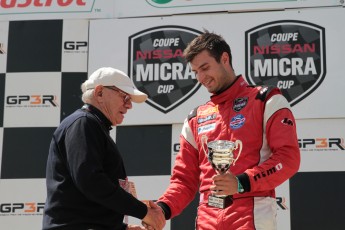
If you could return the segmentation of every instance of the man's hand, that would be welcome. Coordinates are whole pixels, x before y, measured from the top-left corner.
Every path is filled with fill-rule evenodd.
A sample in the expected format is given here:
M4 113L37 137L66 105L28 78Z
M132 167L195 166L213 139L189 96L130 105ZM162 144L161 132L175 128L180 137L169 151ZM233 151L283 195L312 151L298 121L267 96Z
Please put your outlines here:
M146 230L148 229L142 226L136 225L128 225L126 229L127 230Z
M210 190L211 190L213 194L218 195L232 195L237 193L238 191L238 184L237 179L234 175L229 172L227 172L227 173L219 175L216 175L212 177L213 183L214 184L210 186Z
M144 226L148 228L146 229L152 230L150 229L158 230L162 230L164 227L166 223L165 217L161 208L156 204L152 201L149 201L148 208L148 212L146 216L142 219L143 223Z

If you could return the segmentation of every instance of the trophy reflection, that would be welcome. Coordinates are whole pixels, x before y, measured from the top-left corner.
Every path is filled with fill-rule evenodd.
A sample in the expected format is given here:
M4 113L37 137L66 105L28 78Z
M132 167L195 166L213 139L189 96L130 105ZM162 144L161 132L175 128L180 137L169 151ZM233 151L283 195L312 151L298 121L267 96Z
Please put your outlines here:
M226 173L230 166L235 164L240 155L242 151L242 143L239 139L234 142L226 140L218 140L207 142L207 137L203 135L202 142L202 146L204 151L207 156L209 161L213 168L218 174L222 174ZM233 203L232 196L228 195L214 195L210 194L208 198L208 205L213 207L222 208L224 209ZM239 149L238 154L236 158L234 156L233 151ZM207 153L204 147L205 143L207 146Z

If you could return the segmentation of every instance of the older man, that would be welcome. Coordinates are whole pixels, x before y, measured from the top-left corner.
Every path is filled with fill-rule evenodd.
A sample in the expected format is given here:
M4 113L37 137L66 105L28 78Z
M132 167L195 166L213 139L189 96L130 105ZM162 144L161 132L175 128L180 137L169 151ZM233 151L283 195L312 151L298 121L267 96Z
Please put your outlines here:
M132 102L141 103L147 99L147 95L137 90L127 75L121 71L110 67L105 67L97 70L82 84L82 99L85 104L82 108L77 110L65 119L61 123L54 133L50 146L46 172L47 196L43 221L43 229L70 230L131 230L146 229L142 226L123 224L124 215L128 215L141 219L145 223L156 229L162 229L166 223L160 208L151 202L149 208L142 202L138 200L127 191L128 182L123 160L115 143L109 135L109 131L112 127L122 123L125 115L132 106Z

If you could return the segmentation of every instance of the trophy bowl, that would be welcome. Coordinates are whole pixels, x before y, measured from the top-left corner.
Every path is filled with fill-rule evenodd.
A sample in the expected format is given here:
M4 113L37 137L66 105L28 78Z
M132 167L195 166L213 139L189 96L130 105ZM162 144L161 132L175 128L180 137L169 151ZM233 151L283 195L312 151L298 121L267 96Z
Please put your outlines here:
M225 140L215 140L217 141L212 141L208 143L207 142L208 152L208 159L214 169L220 174L222 174L226 172L234 162L235 161L233 152L236 148L236 144L233 142Z
M202 147L204 152L207 156L208 160L215 171L219 174L223 174L227 172L231 166L235 164L239 157L242 151L242 141L236 140L235 142L226 140L216 140L207 142L207 138L205 135L202 139ZM231 205L233 201L231 195L214 195L210 194L208 198L208 205L212 207L223 208L223 209ZM239 149L236 159L234 156L233 151ZM206 143L207 149L204 146Z

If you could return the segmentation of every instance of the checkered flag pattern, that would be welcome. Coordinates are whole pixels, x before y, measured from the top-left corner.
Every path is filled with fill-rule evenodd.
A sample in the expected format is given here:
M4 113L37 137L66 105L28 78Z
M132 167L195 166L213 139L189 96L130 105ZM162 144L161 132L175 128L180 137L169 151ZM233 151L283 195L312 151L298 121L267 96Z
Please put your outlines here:
M81 98L80 84L87 79L88 20L36 20L34 21L19 21L1 22L0 27L1 34L0 41L1 45L0 60L0 119L2 143L1 162L1 179L22 178L45 178L45 166L50 140L53 132L62 119L82 105Z

